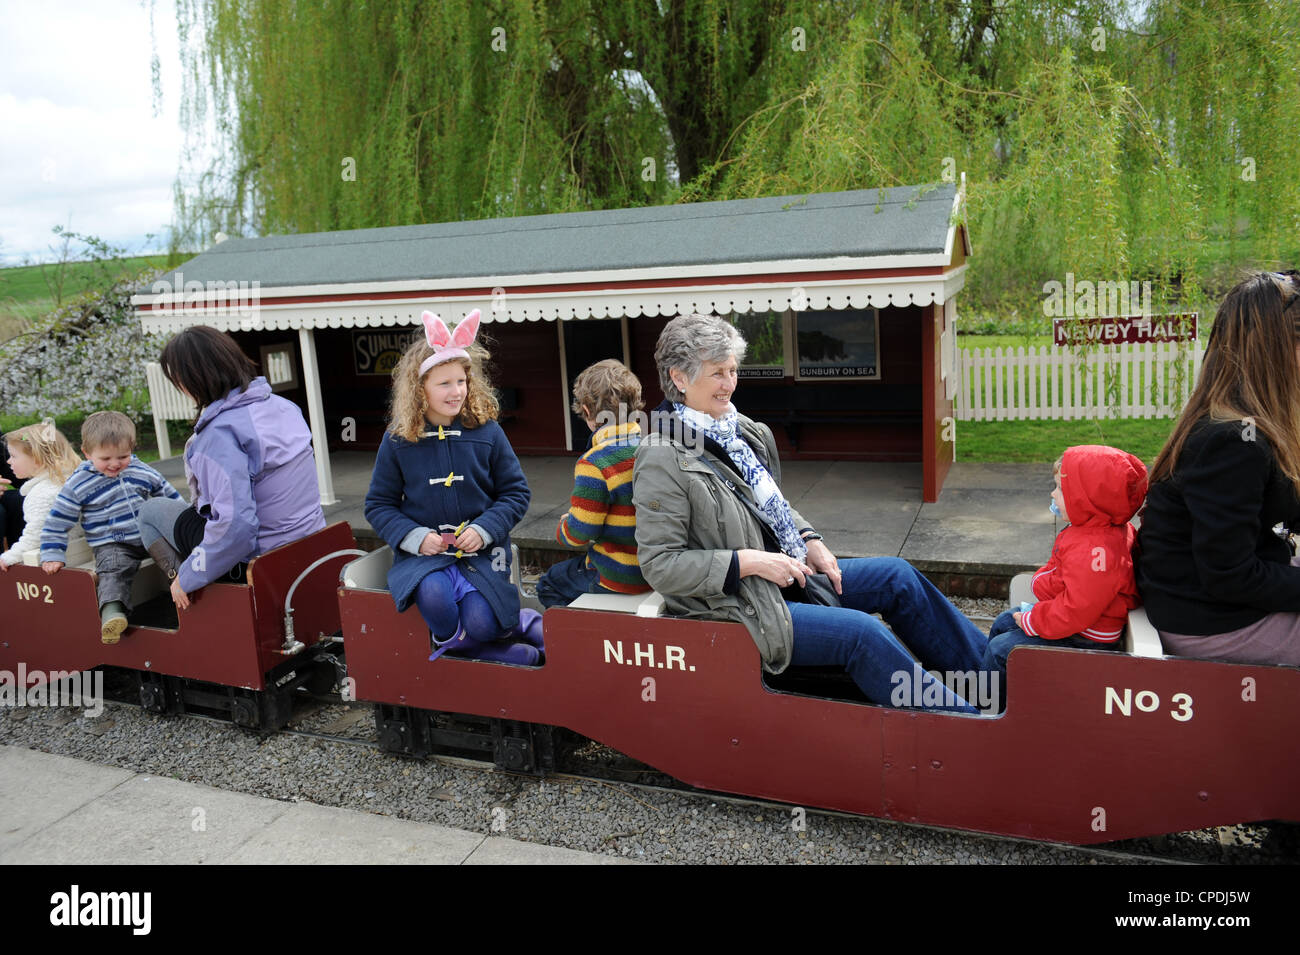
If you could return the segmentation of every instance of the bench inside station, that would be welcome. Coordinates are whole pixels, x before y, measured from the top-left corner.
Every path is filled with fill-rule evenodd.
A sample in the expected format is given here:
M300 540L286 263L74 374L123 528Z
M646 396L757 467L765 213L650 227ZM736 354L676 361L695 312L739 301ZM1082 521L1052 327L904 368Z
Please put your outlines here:
M744 411L751 418L762 421L774 429L781 428L792 448L798 450L805 425L857 425L878 424L920 426L922 416L920 391L916 385L895 385L876 382L799 382L796 387L786 383L767 383L756 380L745 382Z

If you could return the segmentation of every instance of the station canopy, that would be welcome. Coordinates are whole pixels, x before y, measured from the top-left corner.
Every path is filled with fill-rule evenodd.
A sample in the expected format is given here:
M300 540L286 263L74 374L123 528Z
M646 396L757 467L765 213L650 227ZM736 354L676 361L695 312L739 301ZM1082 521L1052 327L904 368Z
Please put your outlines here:
M173 332L201 322L228 331L383 327L418 324L422 310L430 309L452 323L477 307L486 321L528 321L665 315L926 305L949 300L963 285L970 240L960 220L965 187L940 184L305 234L225 239L138 292L131 300L146 332Z

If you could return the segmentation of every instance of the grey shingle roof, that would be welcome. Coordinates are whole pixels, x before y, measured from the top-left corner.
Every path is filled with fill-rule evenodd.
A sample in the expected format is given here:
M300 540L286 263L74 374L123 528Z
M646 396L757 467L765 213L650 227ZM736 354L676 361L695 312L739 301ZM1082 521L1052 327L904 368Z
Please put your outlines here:
M937 253L944 249L955 192L954 184L930 185L522 217L229 240L211 248L181 266L184 281L259 281L262 288L524 274L713 265L727 263Z

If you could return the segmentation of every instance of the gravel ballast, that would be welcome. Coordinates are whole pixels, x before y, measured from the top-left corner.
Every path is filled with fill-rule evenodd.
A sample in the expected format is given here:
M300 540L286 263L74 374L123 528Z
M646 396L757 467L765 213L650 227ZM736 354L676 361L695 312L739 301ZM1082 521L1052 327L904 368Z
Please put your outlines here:
M728 800L569 778L538 780L453 761L404 759L367 746L281 733L263 737L227 724L182 717L156 717L130 705L107 703L100 719L87 718L78 710L29 708L0 710L0 742L248 794L360 810L539 843L655 862L720 863L813 863L896 864L941 863L1091 864L1098 859L1071 849L955 834L872 820L733 803ZM362 707L354 735L372 735L373 718ZM337 724L340 706L323 715Z

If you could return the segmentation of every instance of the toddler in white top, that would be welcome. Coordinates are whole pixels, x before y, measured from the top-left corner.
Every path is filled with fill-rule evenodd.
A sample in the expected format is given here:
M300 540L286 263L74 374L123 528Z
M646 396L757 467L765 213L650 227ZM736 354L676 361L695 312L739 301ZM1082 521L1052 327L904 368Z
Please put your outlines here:
M22 563L28 554L38 556L42 529L63 484L78 465L80 460L67 440L50 420L18 429L5 435L12 469L17 478L26 480L19 492L23 497L24 530L20 538L0 555L0 571L5 571L13 564Z

